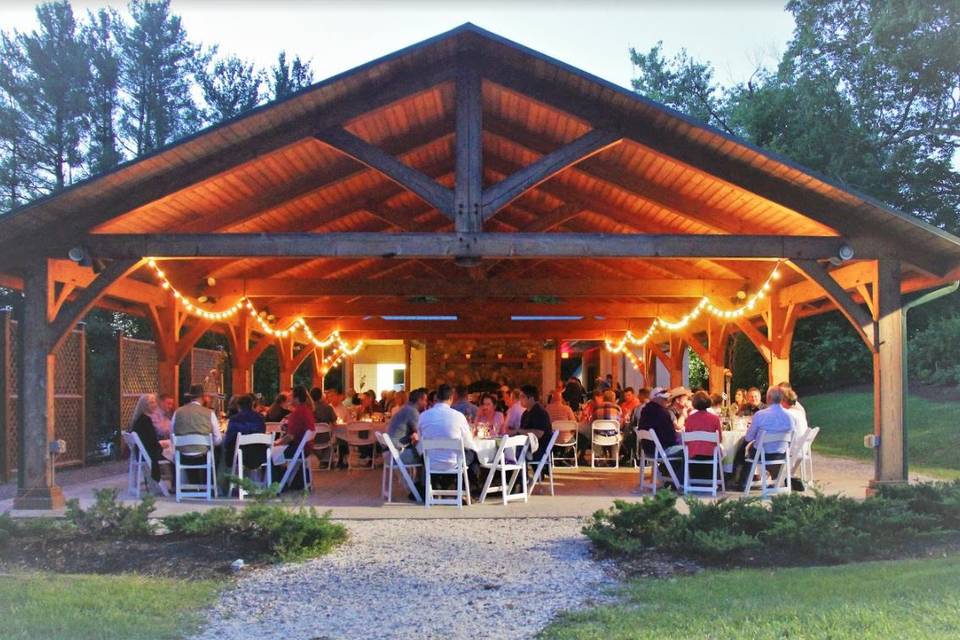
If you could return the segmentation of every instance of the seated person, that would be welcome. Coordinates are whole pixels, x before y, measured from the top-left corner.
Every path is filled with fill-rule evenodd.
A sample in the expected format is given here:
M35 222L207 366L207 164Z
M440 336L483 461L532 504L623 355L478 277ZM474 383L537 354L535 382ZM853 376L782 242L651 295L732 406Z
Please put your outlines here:
M532 434L538 439L538 449L530 455L529 460L539 461L545 452L553 433L551 420L548 413L539 402L539 389L533 385L523 385L520 390L520 402L525 410L521 418L521 423L517 433Z
M496 398L491 393L484 393L481 397L479 406L477 412L475 425L486 424L490 434L503 435L506 431L504 424L504 416L496 409Z
M650 400L641 410L639 425L640 429L654 431L666 455L671 456L682 452L682 444L678 435L674 414L669 410L670 398L670 392L661 387L656 387L651 391ZM655 446L652 441L644 440L640 445L646 457L653 458L655 451ZM682 482L683 468L683 460L672 461L671 465L679 482ZM666 473L666 467L662 470Z
M319 387L313 387L310 392L310 396L313 402L313 406L314 418L316 423L324 423L332 427L337 423L337 414L334 408L327 400L324 394Z
M210 408L212 404L212 397L206 393L202 384L196 384L191 386L187 396L188 402L175 411L171 425L172 431L175 436L191 435L212 435L213 447L219 447L222 443L222 436L219 421L214 411ZM192 465L201 463L207 449L200 445L188 445L180 448L181 458L189 458L183 462ZM189 469L188 474L190 484L199 484L205 481L205 473L199 469Z
M746 396L743 403L739 405L738 415L742 417L750 417L767 406L761 401L761 393L758 388L752 387L746 392Z
M421 412L426 409L427 395L425 389L417 389L410 392L407 403L393 415L389 422L387 429L387 434L400 452L400 459L405 464L417 464L421 463L421 457L416 448L419 438L419 420Z
M771 386L767 392L767 406L754 414L751 424L744 438L744 443L737 452L734 459L734 471L733 486L738 490L742 490L750 479L745 477L755 450L755 443L761 433L782 433L787 432L794 433L796 429L796 418L782 406L783 398L783 390L777 386ZM767 460L777 460L785 457L788 445L783 442L765 446ZM779 465L768 465L767 472L774 476L779 472Z
M478 407L469 401L469 395L467 385L457 385L455 388L455 397L451 406L455 410L463 414L469 422L475 422Z
M563 396L562 387L551 392L546 409L550 417L552 422L569 420L570 421L576 421L576 417L572 409L567 403Z
M136 404L128 431L137 434L147 456L151 462L151 466L149 482L151 489L155 489L165 496L169 496L171 487L167 481L161 478L160 463L170 463L163 455L163 449L157 437L157 433L151 416L157 411L158 405L157 397L153 394L142 394Z
M267 422L281 422L291 412L287 409L288 399L284 393L279 393L275 398L273 402L268 409L265 417Z
M718 442L722 442L722 430L720 418L711 411L714 402L705 391L697 391L692 398L693 411L687 418L685 425L686 433L699 432L714 432L718 434ZM712 460L714 445L706 442L692 442L687 445L689 457L695 460ZM706 465L697 464L690 467L691 475L699 479L710 479L712 475L711 469Z
M420 439L416 446L418 451L422 456L423 441L431 439L459 439L464 443L465 460L470 478L471 488L475 492L479 490L480 467L476 455L477 446L473 438L469 425L465 416L451 407L455 390L449 385L441 383L436 392L434 406L424 411L419 417L418 427L420 435ZM437 451L431 455L431 467L437 469L449 468L456 462L456 453L446 451ZM455 481L455 476L445 475L438 478L446 478L446 486Z
M293 409L286 418L286 430L283 436L274 443L272 456L273 464L279 466L283 465L295 455L301 441L307 432L314 428L314 417L309 405L306 389L298 384L292 391L292 403ZM304 452L307 457L312 453L312 443L306 443Z
M253 409L255 398L250 393L236 397L237 411L229 420L227 431L224 437L223 469L232 469L235 452L235 445L238 435L245 434L265 433L266 428L264 418ZM243 450L243 459L244 467L248 469L256 469L266 462L267 452L265 446L257 445L244 445Z

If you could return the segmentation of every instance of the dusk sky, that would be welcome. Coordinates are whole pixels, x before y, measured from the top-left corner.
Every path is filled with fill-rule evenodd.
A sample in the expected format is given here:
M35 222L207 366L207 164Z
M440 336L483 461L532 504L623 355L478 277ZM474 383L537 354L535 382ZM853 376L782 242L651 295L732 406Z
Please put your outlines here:
M695 57L713 62L719 82L728 83L747 78L759 63L774 65L792 32L792 17L784 11L782 2L766 0L715 2L685 0L646 2L592 2L538 1L438 2L334 1L173 0L173 11L182 16L190 37L207 44L218 43L222 52L239 54L265 68L273 62L280 48L311 59L317 81L444 31L468 21L616 83L629 87L632 71L627 48L634 46L645 51L661 39L669 55L684 47ZM35 26L34 2L4 0L0 13L0 28L30 30ZM107 5L125 10L126 2L72 0L77 13Z

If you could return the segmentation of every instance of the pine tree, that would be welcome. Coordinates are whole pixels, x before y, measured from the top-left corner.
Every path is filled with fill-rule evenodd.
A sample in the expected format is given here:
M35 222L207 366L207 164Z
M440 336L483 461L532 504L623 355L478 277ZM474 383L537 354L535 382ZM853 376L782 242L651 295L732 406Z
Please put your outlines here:
M14 208L33 198L38 193L32 171L35 165L33 158L33 148L28 135L25 119L13 100L8 96L2 96L0 100L0 212ZM4 59L4 68L9 60Z
M299 56L295 56L292 62L288 64L286 58L286 52L282 50L278 55L277 64L270 69L270 89L273 101L289 95L313 83L313 72L310 66L310 61L303 62Z
M207 106L206 119L212 123L223 121L253 108L260 102L260 90L263 79L262 74L254 70L254 65L232 55L216 62L211 69L204 70L197 78Z
M0 86L23 117L23 125L29 135L29 141L37 167L36 178L44 189L61 190L71 179L72 171L81 165L82 157L80 146L86 105L84 87L89 73L76 22L69 2L62 0L37 6L39 28L29 34L15 32L3 35L0 50L5 63L0 80Z
M182 26L180 16L170 15L170 0L133 0L129 6L133 24L128 28L115 30L121 49L120 85L123 95L120 122L120 128L124 142L133 154L139 156L198 129L201 124L201 114L192 94L196 71L206 61L199 46L191 42Z
M116 35L118 31L122 33L125 27L119 14L112 10L102 9L95 14L89 11L87 24L83 26L82 37L91 70L87 84L88 110L85 118L89 143L86 153L90 173L100 173L115 167L122 159L117 142L116 122L119 108L119 96L120 50Z

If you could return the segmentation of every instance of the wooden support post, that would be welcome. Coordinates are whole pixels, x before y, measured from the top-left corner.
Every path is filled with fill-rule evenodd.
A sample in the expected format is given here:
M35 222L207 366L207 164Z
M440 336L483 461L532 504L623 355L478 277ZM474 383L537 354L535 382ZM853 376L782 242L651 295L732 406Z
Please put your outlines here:
M42 258L29 265L24 281L24 294L23 317L18 326L20 331L19 404L20 428L19 433L18 488L13 508L20 510L48 510L62 508L65 502L62 491L54 482L52 458L49 454L49 444L55 437L54 389L55 357L52 350L53 342L48 313L52 283L48 259Z
M878 348L874 353L874 429L881 442L876 452L875 476L871 486L889 483L902 483L907 481L906 436L904 425L904 341L901 293L901 273L899 261L892 259L883 259L878 261L875 289L877 318L873 334Z
M9 469L11 440L8 403L10 394L8 374L13 356L11 352L11 309L0 309L0 482L6 483L9 478Z
M681 337L671 334L669 341L669 359L670 363L668 366L671 388L683 385L683 353L685 350L685 344Z
M790 356L794 332L798 315L797 305L781 306L778 292L774 292L771 296L767 318L767 335L770 347L770 357L768 369L768 384L772 385L790 381Z
M319 347L314 350L312 361L313 363L313 380L314 386L320 388L321 391L325 391L325 377L326 371L323 364L324 358L324 349Z
M722 394L724 390L726 368L724 358L725 358L727 341L729 336L727 325L712 317L708 318L707 327L708 344L707 348L709 359L706 363L708 367L708 385L710 394Z
M404 362L405 366L404 373L404 391L408 393L412 390L411 353L411 344L410 340L404 340Z

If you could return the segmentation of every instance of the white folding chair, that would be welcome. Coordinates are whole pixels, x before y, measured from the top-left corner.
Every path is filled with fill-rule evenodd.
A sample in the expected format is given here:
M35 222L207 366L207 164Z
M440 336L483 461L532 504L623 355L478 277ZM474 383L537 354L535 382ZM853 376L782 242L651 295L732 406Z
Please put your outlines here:
M152 469L152 462L147 454L137 432L121 432L123 441L130 453L128 469L128 493L138 499L141 497L141 485L146 486L146 481Z
M492 460L488 462L481 462L481 467L487 470L487 477L479 500L482 504L489 493L501 493L503 504L514 501L528 502L528 491L526 473L526 456L529 449L529 437L524 434L515 436L503 437ZM515 455L515 461L507 462L506 453L508 449L515 451L519 449L520 453ZM521 479L522 493L513 494L512 490L519 475ZM496 486L492 485L493 479L497 474L500 478L500 484ZM507 481L507 472L511 473L509 483Z
M326 451L327 459L327 469L330 470L333 466L335 450L335 440L331 425L324 423L316 423L314 428L315 434L312 449L314 455L318 461L318 468L322 468L323 461L322 454Z
M545 467L548 467L550 490L550 495L554 497L554 465L553 450L561 432L554 430L540 461L527 459L527 465L536 467L534 473L529 485L529 489L528 493L532 495L533 491L540 480Z
M754 444L754 455L750 461L750 467L744 491L744 496L748 496L752 488L759 486L762 498L782 493L790 493L792 473L791 454L792 431L772 433L761 430ZM768 466L779 466L779 470L771 485L767 482ZM767 450L783 449L782 457L770 458L774 453ZM754 476L759 470L759 478L755 480Z
M618 420L613 420L601 419L599 420L594 420L591 425L591 467L595 467L595 462L598 461L614 462L614 468L619 468L619 452L621 443L620 424ZM597 455L598 447L610 447L613 451L612 457L605 457ZM616 435L609 435L598 433L601 431L614 431Z
M401 460L401 454L387 433L376 432L375 435L384 452L384 460L381 487L381 496L388 502L392 502L394 472L399 472L405 484L418 502L423 502L422 498L409 472L410 469L422 467L420 463L406 464Z
M720 443L720 434L716 432L693 431L682 433L684 468L684 481L683 485L684 495L694 492L705 492L716 498L718 490L725 493L725 485L722 467L722 449ZM699 460L691 457L689 451L689 444L698 442L709 443L713 444L712 452L710 460ZM691 478L691 465L711 466L711 479Z
M177 435L171 434L171 443L174 450L176 486L175 495L176 501L180 502L184 498L203 498L209 501L218 495L216 483L216 473L213 438L212 434ZM185 481L186 476L183 472L193 469L203 469L205 473L205 484L192 484ZM205 451L183 455L181 448L188 446L203 447ZM203 464L185 464L181 455L186 458L203 459Z
M804 483L812 483L814 480L812 450L812 445L820 431L820 427L814 427L808 429L802 436L794 441L791 448L792 467L791 471L794 477L798 475Z
M554 456L551 462L551 472L556 461L567 462L571 462L574 468L578 468L578 425L575 421L561 420L552 423L552 427L556 433L560 434L554 445L554 450L570 450L572 456Z
M375 451L372 450L376 442L374 435L376 432L371 422L351 422L346 425L343 439L347 443L348 451L347 459L348 461L348 471L355 468L374 469ZM355 465L354 461L359 459L359 448L365 446L371 447L371 453L368 465Z
M271 456L275 433L253 433L251 434L238 434L236 441L235 450L232 465L231 474L242 480L246 469L243 459L243 446L252 445L262 445L265 449L265 462L258 465L257 470L265 468L262 476L263 480L261 483L264 488L268 488L272 483L272 463ZM247 493L242 486L231 483L229 493L233 492L233 487L236 486L238 499L243 501Z
M660 476L660 463L664 464L673 483L674 487L679 488L680 484L671 463L673 461L681 460L683 456L681 451L668 456L661 444L655 430L636 429L640 453L639 469L640 473L640 491L646 490L645 480L645 474L648 464L651 468L652 480L651 484L652 494L655 495L657 490ZM654 445L654 454L652 458L648 456L642 446L642 441L651 441Z
M425 479L425 506L429 508L433 505L457 505L460 509L465 495L467 504L471 504L469 480L467 473L466 457L462 440L455 438L437 438L420 441L424 459ZM457 475L457 488L453 490L438 490L432 488L432 479L433 475ZM439 452L453 453L455 457L452 462L436 459Z
M304 489L309 491L311 489L312 479L309 462L306 458L305 449L306 444L312 443L316 432L313 430L309 430L304 435L296 449L292 458L284 460L286 467L284 474L281 478L277 492L278 496L292 480L295 474L298 470L302 471Z

